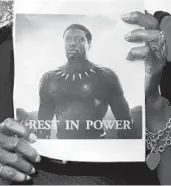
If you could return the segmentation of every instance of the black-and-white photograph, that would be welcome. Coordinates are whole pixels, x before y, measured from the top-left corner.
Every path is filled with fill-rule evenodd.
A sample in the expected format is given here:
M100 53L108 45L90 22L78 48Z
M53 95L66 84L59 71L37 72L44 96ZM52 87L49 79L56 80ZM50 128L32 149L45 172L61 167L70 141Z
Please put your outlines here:
M67 1L59 0L15 0L14 13L13 17L13 0L1 0L0 5L0 55L1 59L0 80L0 185L70 185L171 185L170 169L171 165L170 147L171 143L171 88L169 79L171 75L171 8L169 0L146 0L140 1L126 0L77 1L71 0ZM76 138L77 133L70 134L70 138L66 139L60 127L65 121L68 130L80 129L81 120L84 124L89 122L89 127L101 130L102 125L102 132L98 138ZM137 96L142 97L137 90L138 84L128 78L126 82L123 73L123 68L127 70L132 66L132 73L138 82L142 83L138 77L142 75L140 68L145 69L145 108ZM112 110L117 107L112 107L114 100L122 97L130 112L130 119L125 120L119 119L118 112ZM131 121L136 128L119 132L113 126L113 120L118 128L122 125L117 121ZM87 109L93 106L92 112L105 109L102 115L98 114L98 120L87 120ZM79 120L69 120L66 116L79 117L75 110L75 105L86 114L78 110L80 114ZM109 88L114 94L114 87L123 94L117 94L115 99L108 93ZM129 86L133 87L132 92L136 91L137 95L129 93ZM62 87L71 90L69 94L63 91ZM79 69L84 70L88 63L88 71L75 71ZM104 85L104 90L99 86L95 90L94 85ZM48 100L54 100L58 97L52 106ZM53 121L46 119L52 114ZM118 65L117 61L121 61L122 65ZM64 112L58 114L57 109ZM49 133L43 132L45 128ZM42 66L37 62L42 61ZM96 113L91 118L97 117ZM112 77L112 83L108 81ZM83 103L83 95L86 101ZM60 56L56 49L61 52ZM59 27L55 27L57 22ZM99 78L101 82L95 80ZM57 63L58 58L61 62ZM125 126L130 125L126 122ZM114 28L110 26L115 24ZM89 88L85 89L84 85ZM74 88L70 88L72 84Z
M16 13L15 20L15 72L16 72L14 89L16 118L30 129L39 139L54 140L74 140L72 143L76 140L104 140L104 143L109 143L105 140L111 140L110 143L114 140L129 140L127 139L144 141L143 136L144 127L143 122L145 116L143 108L145 103L144 79L145 75L144 70L144 63L140 59L138 64L130 61L128 55L129 49L136 45L127 41L128 33L133 29L141 27L137 25L127 25L122 19L122 14L127 13L128 7L132 8L143 9L143 1L138 2L131 0L130 2L120 1L111 1L107 3L104 2L97 6L97 11L83 12L79 10L75 13L69 11L51 12L28 14L24 13ZM133 110L139 110L139 122L135 124ZM89 6L90 2L85 2L81 4L75 2L80 9ZM101 14L101 9L104 4L107 10ZM94 7L98 3L94 1ZM110 8L113 6L115 11Z
M18 97L17 101L17 115L19 119L24 120L29 118L28 124L30 128L34 130L39 137L43 139L100 139L117 138L116 133L118 131L133 131L135 127L133 123L130 108L143 105L143 94L144 90L143 83L143 72L141 68L132 67L129 61L124 60L120 60L121 50L122 46L120 46L117 36L118 29L116 20L103 16L67 15L22 15L16 16L16 60L22 70L18 76L20 76L16 85L20 86L17 93ZM128 132L128 138L137 138L137 135L133 136ZM30 97L32 98L32 102L22 101ZM142 124L138 130L142 131ZM21 89L23 90L20 96ZM140 140L142 135L139 136Z

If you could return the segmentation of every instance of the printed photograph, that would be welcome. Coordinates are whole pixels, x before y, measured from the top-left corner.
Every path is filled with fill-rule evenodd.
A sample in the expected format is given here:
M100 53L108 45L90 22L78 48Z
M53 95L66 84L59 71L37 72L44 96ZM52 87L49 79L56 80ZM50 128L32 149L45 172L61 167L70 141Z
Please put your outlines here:
M142 109L144 88L143 79L144 69L134 65L129 61L126 60L126 55L121 57L122 46L122 42L119 43L119 31L117 21L113 16L68 15L33 15L17 14L16 19L16 54L15 52L16 68L21 68L16 77L16 112L18 120L29 127L40 139L116 139L120 138L137 139L142 139L142 122L138 127L134 126L133 117L130 112L132 108Z
M124 16L133 11L137 11L144 12L144 1L131 0L127 1L123 0L99 1L49 1L25 1L17 0L13 3L15 12L13 33L15 69L14 88L14 114L16 119L34 133L38 139L35 143L31 144L41 155L55 159L69 161L113 162L132 161L145 161L145 155L145 72L144 61L140 58L130 59L131 49L138 47L143 47L145 43L141 42L129 42L130 33L134 30L144 28L138 24L127 24Z

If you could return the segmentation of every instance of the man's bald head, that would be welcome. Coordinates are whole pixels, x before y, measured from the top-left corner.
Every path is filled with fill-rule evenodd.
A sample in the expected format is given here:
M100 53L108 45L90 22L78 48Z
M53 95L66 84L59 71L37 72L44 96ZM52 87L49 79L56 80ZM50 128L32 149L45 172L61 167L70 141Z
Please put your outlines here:
M83 31L85 33L88 43L91 44L92 39L92 35L90 31L84 26L79 24L73 24L69 26L65 29L63 36L64 37L66 32L69 30L78 30L76 29Z

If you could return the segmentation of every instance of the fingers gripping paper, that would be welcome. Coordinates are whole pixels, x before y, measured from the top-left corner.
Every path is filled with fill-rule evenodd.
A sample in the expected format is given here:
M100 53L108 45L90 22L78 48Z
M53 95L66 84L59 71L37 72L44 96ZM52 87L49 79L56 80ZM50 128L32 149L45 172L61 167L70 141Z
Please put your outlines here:
M123 161L144 161L145 157L144 124L144 67L142 62L133 63L125 59L131 48L138 45L134 43L129 43L124 39L124 35L135 29L140 27L137 25L128 25L121 20L121 14L128 13L134 11L139 11L144 12L144 8L143 1L130 0L114 1L56 1L26 1L16 0L14 5L15 15L14 27L15 65L15 87L14 91L15 101L16 118L25 125L38 136L38 141L33 146L40 154L51 158L74 161L91 161L100 162Z

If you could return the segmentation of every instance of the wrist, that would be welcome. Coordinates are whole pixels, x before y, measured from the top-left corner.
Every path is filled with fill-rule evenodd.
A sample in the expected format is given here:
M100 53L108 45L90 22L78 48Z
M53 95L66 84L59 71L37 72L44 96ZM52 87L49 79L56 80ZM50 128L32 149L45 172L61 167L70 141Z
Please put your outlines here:
M156 89L156 91L152 92L150 90L151 94L147 93L146 92L145 99L145 104L148 105L146 104L151 104L158 101L161 97L159 90L159 85Z
M145 97L146 95L145 99L146 103L150 103L154 102L159 99L160 95L160 92L159 87L161 79L162 71L159 73L154 73L156 74L148 73L146 71L145 80Z
M149 77L157 76L161 74L162 70L166 63L166 61L162 61L164 62L161 62L161 64L155 65L147 65L146 63L145 68L146 76Z
M157 102L161 99L161 96L160 95L156 96L158 95L154 96L152 96L147 99L145 104L147 105L147 106L151 104L155 104Z
M146 112L149 112L151 110L155 111L156 114L156 111L160 111L160 112L165 108L169 107L170 106L169 101L160 95L159 95L154 98L156 99L152 99L147 102L146 103Z

